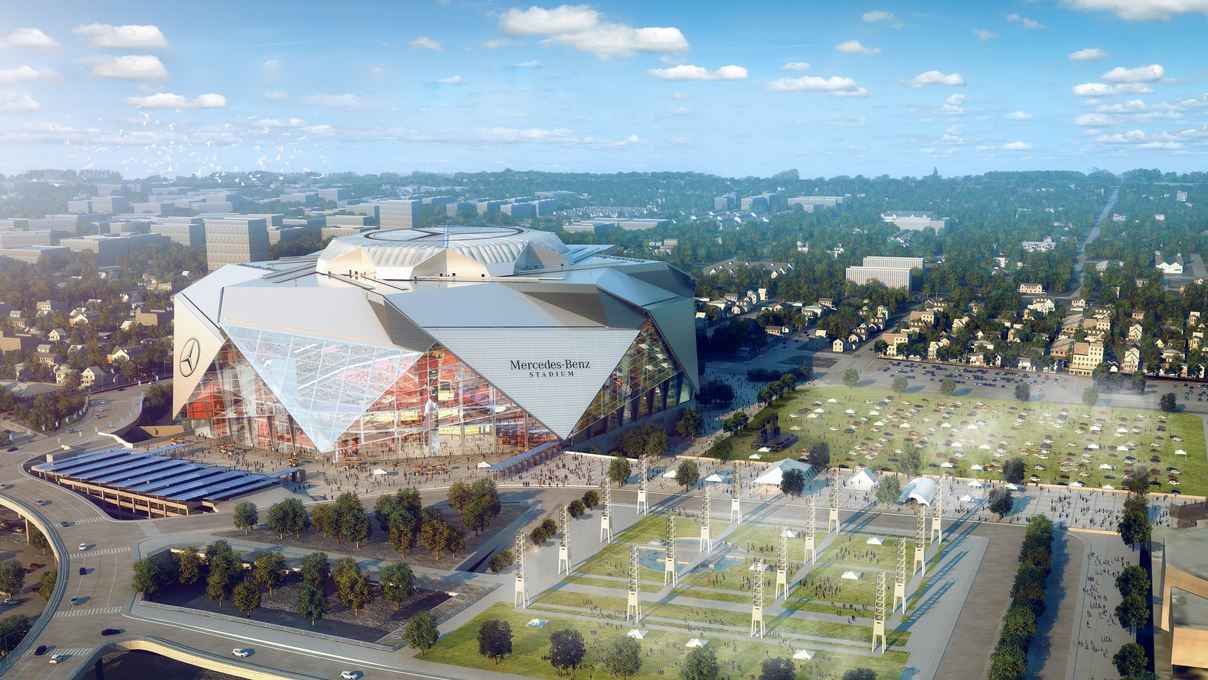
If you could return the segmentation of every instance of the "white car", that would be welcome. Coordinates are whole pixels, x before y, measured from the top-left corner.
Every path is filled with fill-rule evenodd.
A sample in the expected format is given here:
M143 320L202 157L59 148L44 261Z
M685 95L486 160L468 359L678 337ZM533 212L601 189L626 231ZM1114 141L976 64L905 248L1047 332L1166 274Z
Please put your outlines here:
M67 658L67 654L55 654L49 658L49 663L53 664L57 664L63 661Z
M78 550L81 551L87 551L90 547L88 543L80 543L79 546Z
M362 673L360 671L350 670L343 670L340 677L344 680L358 680L362 677Z
M251 654L252 650L247 648L236 648L232 650L232 654L237 657L242 658L248 657Z

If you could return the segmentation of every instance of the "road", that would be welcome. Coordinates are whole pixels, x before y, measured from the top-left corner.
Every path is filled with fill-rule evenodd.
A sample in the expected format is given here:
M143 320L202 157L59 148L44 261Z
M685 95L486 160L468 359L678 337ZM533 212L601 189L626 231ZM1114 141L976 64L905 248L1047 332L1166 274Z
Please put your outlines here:
M1099 237L1101 224L1108 218L1118 198L1119 187L1114 187L1112 193L1084 242L1080 246L1075 263L1075 277L1078 282L1078 287L1069 298L1073 299L1082 297L1082 277L1086 261L1086 247Z

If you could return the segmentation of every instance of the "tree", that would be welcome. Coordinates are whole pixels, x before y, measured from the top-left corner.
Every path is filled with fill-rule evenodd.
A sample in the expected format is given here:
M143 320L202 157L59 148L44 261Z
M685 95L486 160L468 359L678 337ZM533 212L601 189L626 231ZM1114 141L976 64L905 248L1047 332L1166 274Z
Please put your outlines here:
M354 616L359 619L359 611L374 599L368 578L360 569L353 560L347 558L336 564L340 569L335 577L338 598L345 607L354 611Z
M956 391L956 383L954 379L950 378L945 378L940 381L939 390L942 395L947 396L951 396Z
M796 676L796 670L792 660L787 658L770 658L765 660L761 663L759 680L794 680Z
M1166 392L1160 398L1160 407L1162 411L1169 412L1174 412L1177 408L1177 400L1176 395L1172 392Z
M640 671L642 663L641 645L637 640L627 637L621 637L614 642L604 660L605 669L612 675L626 679L635 675Z
M450 507L456 510L461 511L473 496L473 492L469 483L462 481L456 481L449 488L447 496Z
M1115 610L1116 617L1123 627L1131 630L1142 627L1148 623L1150 618L1150 609L1145 596L1139 593L1130 593L1122 598L1122 600Z
M437 517L425 521L420 529L419 542L438 562L446 549L449 541L449 536L452 529L443 518Z
M909 385L909 382L905 376L898 375L894 377L892 381L892 390L900 395L900 394L906 391Z
M305 582L299 590L296 612L310 620L312 627L328 611L328 603L322 590Z
M650 426L652 429L646 438L643 450L643 456L650 458L658 458L664 455L669 449L669 439L666 432L661 429L654 426Z
M479 479L470 488L470 498L462 509L463 525L477 534L488 526L497 517L501 510L501 505L497 488L494 482L488 479Z
M1099 399L1099 391L1092 385L1084 389L1082 396L1083 403L1089 408L1093 407Z
M1004 617L1000 634L1000 640L1004 643L1014 644L1025 650L1035 635L1036 631L1036 617L1032 610L1024 606L1011 606Z
M1027 664L1025 651L1017 646L999 643L991 658L991 667L986 680L1020 680L1027 674Z
M1014 391L1015 397L1018 401L1025 402L1030 401L1030 384L1024 382L1020 382L1015 385Z
M586 511L585 506L581 499L575 499L569 503L567 507L568 513L572 518L577 518L583 515Z
M1148 572L1142 567L1138 565L1129 565L1116 577L1116 587L1123 597L1132 594L1149 595L1151 591L1151 581Z
M148 556L135 561L133 565L132 590L143 595L149 599L153 598L158 591L161 584L160 563L158 556Z
M14 594L19 592L23 586L26 573L22 564L15 560L10 559L0 562L0 591L10 597Z
M1149 474L1145 469L1139 469L1134 472L1126 476L1123 483L1123 487L1131 493L1143 496L1147 493L1150 479Z
M878 502L887 505L897 502L901 494L901 484L899 479L895 476L883 474L879 480L876 487L875 496Z
M924 464L921 453L917 447L913 445L907 445L899 455L896 465L898 471L908 476L916 476L921 473Z
M368 515L359 504L343 512L340 517L339 534L342 539L354 542L355 548L359 549L362 542L368 538L372 530L372 524Z
M589 490L584 493L581 500L586 509L591 509L598 505L600 501L599 494L594 490Z
M49 542L44 534L38 528L31 525L29 528L30 532L29 542L30 546L38 550L45 557L49 548Z
M501 659L512 653L512 631L509 623L493 619L482 622L477 635L479 654L490 659L497 665Z
M1113 663L1119 674L1123 677L1139 674L1145 672L1148 664L1148 657L1144 647L1134 641L1123 645L1113 657Z
M722 430L728 433L734 433L742 430L749 424L749 415L740 411L723 420L722 423Z
M687 654L681 668L681 680L715 680L719 673L719 667L716 656L712 647L695 647Z
M807 462L813 466L819 471L826 470L830 465L831 458L829 445L825 440L820 440L815 442L811 445L807 454Z
M208 559L209 567L206 583L206 595L220 605L230 592L234 583L242 574L242 564L234 555L228 545L225 551L217 551Z
M410 511L403 509L396 509L387 518L387 528L388 540L391 546L400 553L400 557L405 557L406 551L414 547L417 541L419 528L417 519Z
M688 409L683 412L676 423L676 431L679 436L686 439L694 437L700 432L703 427L703 420L699 411L692 409Z
M1022 459L1016 457L1009 459L1003 464L1002 471L1004 480L1009 483L1016 484L1022 484L1025 478L1026 468Z
M577 668L582 661L585 654L585 647L583 637L578 631L571 629L558 630L550 634L550 662L560 675Z
M611 482L618 486L624 485L627 481L631 473L631 467L628 459L618 456L612 459L609 465L608 472L608 477Z
M192 546L187 546L173 552L178 582L183 585L189 585L197 582L201 574L201 559L196 548Z
M676 470L676 482L685 490L695 485L700 479L699 469L695 461L688 460L681 461Z
M779 487L783 494L795 498L800 496L804 491L806 480L804 472L798 469L791 469L783 472Z
M281 539L286 533L291 533L298 537L303 530L310 526L310 519L304 506L300 499L290 498L271 505L267 515L267 526Z
M992 512L998 515L1000 519L1011 512L1014 504L1014 499L1009 490L1001 487L996 487L990 492L989 497L988 509Z
M302 560L300 568L300 574L302 582L315 588L322 589L330 575L330 566L327 554L323 552L314 552L306 555Z
M23 615L9 615L0 620L0 641L5 644L4 650L6 656L8 650L12 649L18 645L28 633L32 625L31 619Z
M1151 535L1151 527L1147 510L1131 507L1127 503L1117 529L1124 543L1134 549L1149 542Z
M709 452L718 459L724 462L729 461L733 455L733 443L731 437L724 437L714 443Z
M850 669L842 675L842 680L877 680L875 672L871 669L861 667L861 668Z
M854 368L849 368L844 371L842 378L843 384L850 389L855 387L859 383L860 377L858 370Z
M421 657L435 644L439 637L439 633L434 616L430 612L425 610L410 617L404 627L403 638L406 643L420 652Z
M395 603L400 611L405 602L416 594L416 590L413 571L405 562L396 562L381 569L379 573L379 582L381 586L383 598L387 601Z
M510 549L505 549L493 554L488 563L489 570L493 573L499 573L511 566L515 562L515 557Z
M233 520L235 528L244 530L246 536L259 522L257 506L253 503L249 502L241 502L235 508L233 514Z
M38 593L43 599L48 600L52 595L57 582L56 572L48 569L41 574L39 581L39 586Z
M285 577L286 563L284 558L280 553L272 552L266 552L254 560L252 571L252 578L259 588L266 589L271 597L273 591L273 587L281 583Z
M255 583L249 580L243 580L235 586L232 595L232 603L236 610L242 613L249 618L256 608L260 607L261 601L261 592Z

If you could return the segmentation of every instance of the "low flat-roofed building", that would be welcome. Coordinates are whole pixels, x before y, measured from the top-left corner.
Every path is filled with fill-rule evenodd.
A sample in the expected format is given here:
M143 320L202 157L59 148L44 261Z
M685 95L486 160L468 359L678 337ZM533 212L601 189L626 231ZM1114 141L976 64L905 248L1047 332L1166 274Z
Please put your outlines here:
M48 229L40 230L16 231L8 231L0 232L0 248L9 248L18 246L41 245L50 245L52 240L52 232Z
M883 221L897 226L901 229L909 231L920 231L926 229L931 229L937 231L942 231L948 227L948 218L935 218L932 213L920 211L889 211L881 215Z
M144 234L128 233L126 234L104 234L61 239L60 244L67 247L73 252L91 252L95 254L98 266L115 266L121 258L135 255L145 249L168 244L169 240L160 234Z
M1156 528L1152 545L1152 580L1154 591L1155 665L1160 668L1182 667L1208 671L1208 526L1195 526L1181 529Z
M0 257L6 258L32 264L57 265L65 262L71 250L64 246L40 245L25 245L12 247L0 248Z

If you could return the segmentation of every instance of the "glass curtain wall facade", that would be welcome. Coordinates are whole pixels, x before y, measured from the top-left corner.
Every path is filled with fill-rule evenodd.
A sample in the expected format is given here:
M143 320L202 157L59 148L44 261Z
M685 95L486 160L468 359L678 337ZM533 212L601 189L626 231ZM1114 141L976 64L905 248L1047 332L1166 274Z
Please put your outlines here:
M454 455L507 456L559 439L466 363L438 344L421 354L399 348L365 346L328 339L231 326L226 343L191 396L183 413L198 434L226 441L291 453L328 455L335 459L394 460ZM573 443L620 429L627 424L692 400L692 389L651 323L646 324L585 412L569 440Z

